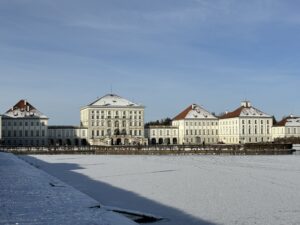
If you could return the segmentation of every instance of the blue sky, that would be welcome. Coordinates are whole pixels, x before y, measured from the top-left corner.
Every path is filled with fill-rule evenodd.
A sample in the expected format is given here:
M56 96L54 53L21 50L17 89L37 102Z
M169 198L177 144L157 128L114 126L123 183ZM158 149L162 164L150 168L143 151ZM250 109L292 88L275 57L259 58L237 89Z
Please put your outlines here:
M300 114L300 93L299 89L300 79L300 2L295 0L171 0L89 0L85 1L73 0L0 0L0 75L1 79L0 98L0 112L3 113L21 98L25 98L51 118L50 124L79 124L79 111L81 107L110 92L111 85L115 93L146 106L146 121L174 116L192 103L198 103L213 112L219 113L237 108L241 100L248 99L258 108L280 119L283 115Z

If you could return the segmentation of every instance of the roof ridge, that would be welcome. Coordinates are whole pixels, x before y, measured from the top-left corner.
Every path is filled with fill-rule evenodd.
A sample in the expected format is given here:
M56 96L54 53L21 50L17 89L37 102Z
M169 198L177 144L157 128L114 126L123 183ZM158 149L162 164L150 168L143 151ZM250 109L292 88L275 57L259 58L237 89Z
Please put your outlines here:
M181 112L176 116L171 120L180 120L184 119L187 115L192 109L193 104L191 105L189 105L186 109Z

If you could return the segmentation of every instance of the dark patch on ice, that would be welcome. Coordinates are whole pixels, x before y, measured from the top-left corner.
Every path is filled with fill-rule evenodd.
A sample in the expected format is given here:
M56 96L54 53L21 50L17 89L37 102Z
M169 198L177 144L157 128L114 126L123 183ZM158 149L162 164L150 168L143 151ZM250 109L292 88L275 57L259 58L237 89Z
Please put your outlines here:
M142 214L135 213L121 210L112 210L112 211L120 214L132 220L137 223L142 224L152 223L156 222L161 221L164 219L162 218L157 218L153 216Z
M97 205L95 206L88 207L91 209L101 208L101 205Z
M49 185L53 187L65 187L65 186L57 184L50 182Z
M175 172L177 170L163 170L159 171L155 171L151 173L160 173L171 172Z

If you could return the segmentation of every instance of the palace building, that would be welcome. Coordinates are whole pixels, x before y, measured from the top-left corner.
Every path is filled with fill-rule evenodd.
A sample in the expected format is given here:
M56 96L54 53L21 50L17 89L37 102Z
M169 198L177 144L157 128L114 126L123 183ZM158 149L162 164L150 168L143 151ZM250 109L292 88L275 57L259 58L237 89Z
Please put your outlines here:
M94 145L143 145L148 143L144 136L144 111L145 107L114 94L107 94L88 105L80 109L80 116L81 126L82 126L88 129L87 137L89 144Z
M272 131L273 139L280 138L281 138L300 137L300 117L296 117L296 116L291 115L289 116L284 118L279 122L275 124L272 128Z
M272 141L272 135L273 117L253 107L249 101L243 101L240 107L233 111L225 113L224 115L219 118L219 137L220 141L226 144L236 144L266 142Z
M48 144L48 132L47 134L48 117L46 116L25 100L21 100L16 104L3 115L2 116L2 133L3 139L2 141L4 145L13 146L43 146Z
M178 127L179 137L178 144L215 144L218 142L218 118L208 111L200 106L196 104L192 104L179 114L173 119L172 124L174 127Z
M145 145L149 144L156 145L188 145L221 144L236 144L270 142L277 138L300 137L300 117L290 116L273 125L274 121L274 117L252 106L249 101L243 101L240 107L231 112L227 112L218 118L212 113L197 104L192 104L172 119L165 122L144 124L144 115L145 107L114 94L107 94L88 105L80 109L80 126L48 126L48 122L49 118L37 109L26 100L22 99L4 114L0 118L0 144L7 146L74 146L97 145Z

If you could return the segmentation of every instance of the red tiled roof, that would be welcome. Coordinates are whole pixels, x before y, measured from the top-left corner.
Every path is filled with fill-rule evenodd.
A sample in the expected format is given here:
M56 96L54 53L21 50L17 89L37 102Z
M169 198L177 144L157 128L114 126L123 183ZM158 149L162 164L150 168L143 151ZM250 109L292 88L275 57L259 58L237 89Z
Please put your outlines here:
M227 119L232 118L239 117L242 111L242 110L246 107L242 106L240 107L234 111L232 112L227 113L220 117L219 119Z
M35 110L35 107L34 107L29 103L25 100L21 99L23 100L20 100L17 104L13 106L14 107L10 109L5 113L8 113L14 110L19 109L23 109L27 111ZM29 107L28 109L25 107Z
M194 105L191 105L188 107L183 111L173 118L173 120L180 120L185 119L185 118L190 111L192 110L193 106Z

